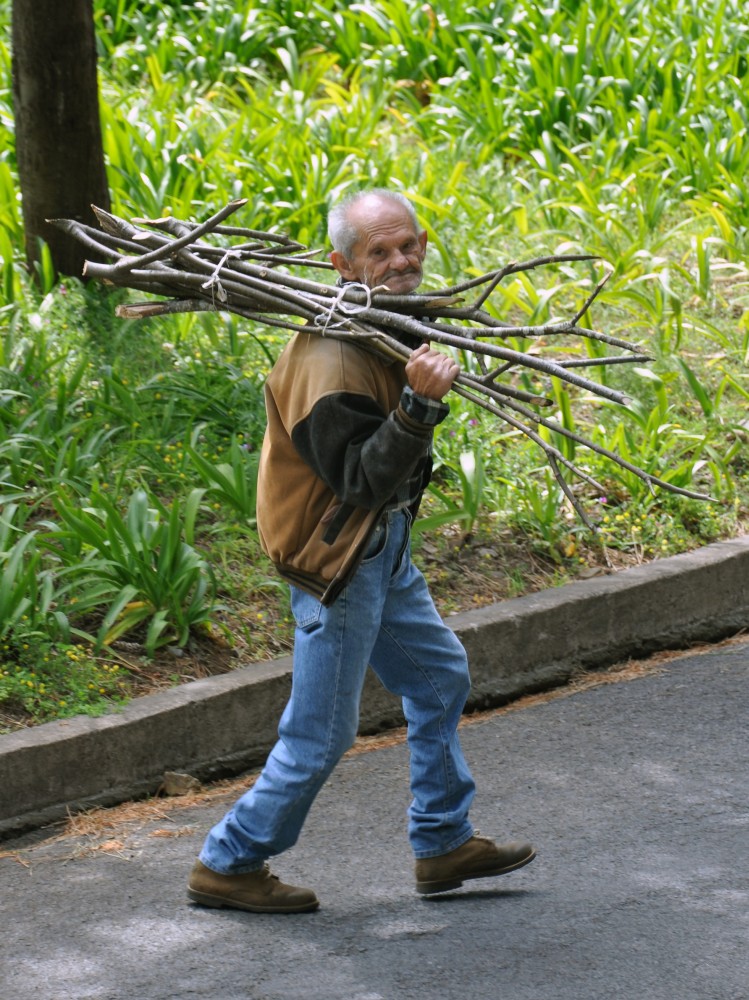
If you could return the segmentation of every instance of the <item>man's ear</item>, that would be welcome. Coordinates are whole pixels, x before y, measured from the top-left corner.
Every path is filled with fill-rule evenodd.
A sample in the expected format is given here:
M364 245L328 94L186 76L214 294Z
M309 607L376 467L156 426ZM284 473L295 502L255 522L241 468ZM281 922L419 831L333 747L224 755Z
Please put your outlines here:
M422 230L418 235L418 240L421 251L422 257L422 260L425 255L427 244L427 230Z
M340 275L347 280L356 280L356 276L352 271L350 263L347 259L341 252L333 250L330 254L330 259L333 265Z

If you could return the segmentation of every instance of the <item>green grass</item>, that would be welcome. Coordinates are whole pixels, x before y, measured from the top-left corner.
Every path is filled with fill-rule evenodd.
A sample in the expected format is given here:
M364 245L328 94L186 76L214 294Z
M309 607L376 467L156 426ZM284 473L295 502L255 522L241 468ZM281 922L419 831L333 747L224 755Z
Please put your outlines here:
M633 398L627 410L521 375L523 386L552 393L558 429L541 432L606 488L604 495L585 489L580 498L598 533L578 524L534 445L459 399L436 439L437 472L416 547L428 536L422 529L524 545L550 566L554 583L572 578L587 562L650 559L745 531L749 502L746 409L749 392L749 183L749 32L740 0L548 0L466 4L393 0L349 4L328 0L165 3L94 0L106 159L114 213L126 216L204 218L233 198L248 198L239 224L282 231L312 246L325 247L325 215L333 200L362 185L389 185L412 196L429 234L428 278L441 288L506 262L556 252L586 252L601 256L614 273L586 322L605 333L636 341L654 360L647 370L605 369L599 377ZM262 384L284 337L235 318L189 314L139 323L114 319L122 295L69 280L56 284L46 257L38 287L25 276L15 160L8 43L0 45L0 715L37 721L116 705L128 694L135 664L122 664L114 641L131 640L147 655L185 645L218 628L241 649L264 656L281 642L267 623L274 615L288 633L285 593L259 551L254 530L254 469L263 429ZM530 322L570 313L584 301L602 268L583 266L547 268L503 283L492 306L499 318ZM562 434L579 433L667 480L714 496L709 505L649 492L641 481ZM509 568L512 594L523 590L523 574ZM0 2L0 25L7 29L11 3Z

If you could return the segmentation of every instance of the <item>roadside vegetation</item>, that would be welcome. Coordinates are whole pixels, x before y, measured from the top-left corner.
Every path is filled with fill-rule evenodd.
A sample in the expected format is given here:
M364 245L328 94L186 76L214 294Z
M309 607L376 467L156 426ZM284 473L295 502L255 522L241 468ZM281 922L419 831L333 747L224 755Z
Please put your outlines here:
M124 217L203 219L233 198L248 198L238 225L278 231L325 250L325 215L333 199L364 185L392 186L411 196L430 235L426 272L431 287L445 287L508 262L556 253L593 253L601 262L515 274L494 298L498 317L532 325L577 309L607 268L613 274L586 321L597 330L640 343L652 364L597 370L633 400L627 409L521 377L555 398L559 422L657 475L714 498L703 503L657 492L595 453L574 456L607 490L580 498L597 531L580 524L533 444L456 397L435 441L436 473L414 544L444 613L694 548L745 531L749 512L749 133L748 30L741 0L553 0L460 4L445 0L380 0L376 2L95 0L104 134L113 212ZM55 278L45 256L33 282L26 273L15 169L8 43L0 45L0 729L112 708L135 693L288 651L291 633L288 597L259 548L254 528L254 475L263 429L262 383L286 336L222 314L187 314L136 322L114 319L114 308L128 293ZM0 25L7 27L10 3L1 2Z

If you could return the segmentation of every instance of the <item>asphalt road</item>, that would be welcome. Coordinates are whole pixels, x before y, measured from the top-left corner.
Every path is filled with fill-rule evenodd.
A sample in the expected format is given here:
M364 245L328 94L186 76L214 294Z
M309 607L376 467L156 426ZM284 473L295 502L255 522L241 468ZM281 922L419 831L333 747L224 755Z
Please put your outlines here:
M133 817L114 809L111 824L94 834L0 845L8 854L0 858L0 997L4 1000L241 1000L464 1000L745 1000L749 995L749 774L747 746L749 641L670 660L627 680L523 703L518 709L469 721L461 736L480 788L472 816L482 832L508 839L529 836L540 852L534 864L500 879L469 883L461 890L426 900L414 894L404 815L408 800L406 747L400 743L345 758L317 801L299 844L274 865L283 878L315 887L323 906L314 914L264 916L199 908L185 902L184 882L205 830L223 813L228 799L208 795L196 805Z

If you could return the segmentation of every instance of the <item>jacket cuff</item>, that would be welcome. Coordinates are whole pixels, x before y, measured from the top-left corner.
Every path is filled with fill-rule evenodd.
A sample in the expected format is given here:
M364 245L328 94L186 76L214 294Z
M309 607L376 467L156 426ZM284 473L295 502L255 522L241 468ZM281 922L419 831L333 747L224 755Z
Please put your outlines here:
M449 405L443 401L433 400L415 393L410 386L405 386L402 392L400 403L400 409L412 420L420 424L430 427L434 427L443 421L450 411Z

